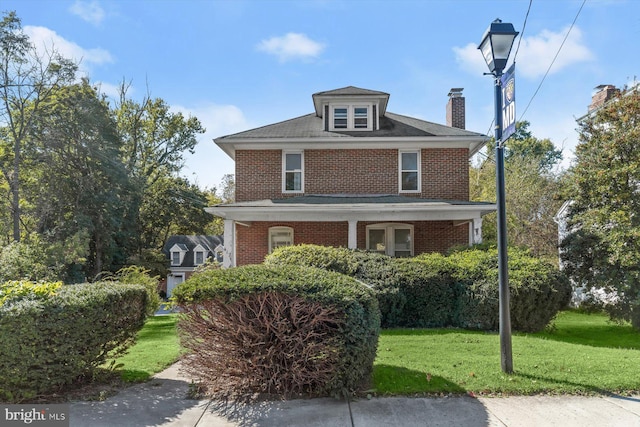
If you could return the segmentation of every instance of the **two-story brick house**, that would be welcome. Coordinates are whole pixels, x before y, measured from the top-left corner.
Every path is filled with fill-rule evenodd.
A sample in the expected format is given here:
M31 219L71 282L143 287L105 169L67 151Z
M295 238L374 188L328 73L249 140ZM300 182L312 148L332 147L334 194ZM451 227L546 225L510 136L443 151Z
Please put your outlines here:
M215 139L215 143L235 161L236 199L234 203L208 207L207 211L224 219L224 266L259 263L277 246L307 243L365 249L395 256L411 256L426 252L443 251L455 245L467 245L481 241L482 216L496 209L495 204L469 201L469 158L482 148L488 136L465 130L464 100L459 89L452 89L447 107L447 126L388 112L389 93L350 87L312 94L314 112L300 117Z

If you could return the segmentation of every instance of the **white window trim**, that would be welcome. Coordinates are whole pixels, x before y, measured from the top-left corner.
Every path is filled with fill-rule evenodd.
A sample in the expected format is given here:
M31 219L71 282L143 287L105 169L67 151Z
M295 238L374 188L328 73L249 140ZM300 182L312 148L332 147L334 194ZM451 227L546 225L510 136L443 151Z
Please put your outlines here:
M276 226L268 228L268 250L271 254L273 250L273 234L281 232L286 232L290 233L290 245L294 245L294 231L292 227L284 226Z
M199 244L193 249L194 255L193 260L194 266L204 265L203 264L207 262L206 261L207 258L206 255L208 251L201 245ZM203 262L198 264L197 259L197 255L198 253L202 253L202 258Z
M304 151L300 150L294 151L288 151L282 150L282 193L297 194L304 193L304 183L305 179L304 166ZM301 186L300 190L286 190L286 172L287 174L286 165L286 154L300 154L301 158L301 168L299 171L301 175ZM299 170L292 170L293 173Z
M421 180L422 176L421 159L421 150L398 150L398 185L399 193L405 193L414 194L421 193ZM402 187L402 171L403 173L402 164L402 153L413 153L417 155L417 190L404 190Z
M385 254L391 256L395 256L395 242L394 231L397 229L408 229L410 232L410 256L413 257L415 253L414 250L414 243L415 239L414 228L413 224L399 223L380 223L376 224L371 224L366 226L366 249L369 250L369 231L373 229L376 230L385 230Z
M367 103L358 103L354 104L342 104L330 105L330 110L329 131L369 131L373 130L373 104ZM334 119L335 115L335 108L347 108L347 128L336 128ZM363 127L355 128L355 108L367 108L367 127Z
M171 265L174 266L181 266L184 261L184 259L186 252L179 247L177 243L170 249L171 259ZM179 262L180 263L176 264L174 262L173 254L176 253L180 253Z

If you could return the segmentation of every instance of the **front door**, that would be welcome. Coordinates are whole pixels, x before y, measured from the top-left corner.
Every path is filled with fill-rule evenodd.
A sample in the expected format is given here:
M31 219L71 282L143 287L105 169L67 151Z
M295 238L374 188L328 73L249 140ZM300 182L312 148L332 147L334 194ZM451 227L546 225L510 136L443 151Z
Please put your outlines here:
M167 298L170 298L172 296L172 292L175 287L184 281L184 274L169 274L167 278Z
M413 255L413 226L408 224L391 223L377 224L367 226L367 250L388 255L394 257L409 257Z

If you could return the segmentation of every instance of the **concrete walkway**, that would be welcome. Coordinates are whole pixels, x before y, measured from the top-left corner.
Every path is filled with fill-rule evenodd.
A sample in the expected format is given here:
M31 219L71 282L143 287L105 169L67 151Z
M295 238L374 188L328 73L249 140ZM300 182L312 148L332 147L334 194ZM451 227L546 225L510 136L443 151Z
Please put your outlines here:
M324 426L349 427L491 426L526 427L530 426L595 427L611 426L640 427L640 397L605 396L599 397L549 397L545 396L494 398L475 398L467 396L443 398L412 398L402 397L365 399L349 402L332 399L315 399L266 402L249 405L206 400L190 400L185 398L189 389L189 381L180 374L178 365L173 365L148 382L130 387L102 402L77 402L71 404L70 423L72 427L158 426L187 427L245 427L254 426L275 427L292 426L315 427Z

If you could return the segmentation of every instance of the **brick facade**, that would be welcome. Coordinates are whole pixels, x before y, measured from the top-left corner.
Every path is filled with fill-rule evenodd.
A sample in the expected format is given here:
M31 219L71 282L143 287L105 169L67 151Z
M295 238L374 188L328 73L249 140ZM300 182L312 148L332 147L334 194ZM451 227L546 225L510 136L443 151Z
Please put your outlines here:
M268 253L269 227L284 226L293 228L294 232L294 244L315 244L325 246L346 247L348 240L348 224L345 222L253 222L250 227L238 225L236 229L237 246L239 249L237 253L236 260L237 265L256 264L262 263Z
M294 229L294 244L315 244L324 246L347 247L348 243L348 222L253 222L250 227L238 225L236 235L238 249L236 261L237 265L257 264L262 263L268 252L269 227L286 226ZM467 225L460 225L456 226L450 221L416 221L400 223L414 225L414 254L434 252L443 252L455 245L467 245L469 241L469 230ZM357 248L366 249L366 226L379 223L377 222L359 222L357 226ZM386 223L382 217L380 223Z
M339 150L304 150L304 184L305 194L398 194L398 149L349 149ZM468 149L421 149L422 177L422 192L418 194L406 194L415 197L465 201L469 199L469 178ZM236 155L236 202L289 197L299 195L282 193L282 150L237 150Z

